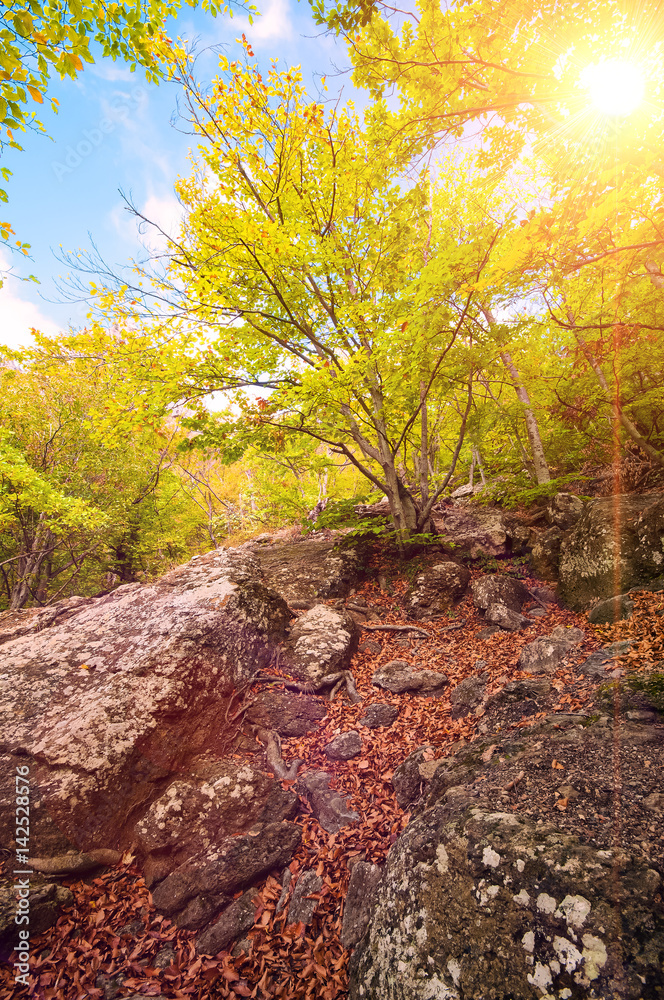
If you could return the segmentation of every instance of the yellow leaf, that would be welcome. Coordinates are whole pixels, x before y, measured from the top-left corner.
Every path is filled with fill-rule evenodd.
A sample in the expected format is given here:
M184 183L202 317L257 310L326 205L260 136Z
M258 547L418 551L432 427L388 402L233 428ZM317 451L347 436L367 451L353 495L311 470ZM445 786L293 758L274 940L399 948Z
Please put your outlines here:
M43 97L39 90L27 84L27 89L30 95L36 103L43 103Z

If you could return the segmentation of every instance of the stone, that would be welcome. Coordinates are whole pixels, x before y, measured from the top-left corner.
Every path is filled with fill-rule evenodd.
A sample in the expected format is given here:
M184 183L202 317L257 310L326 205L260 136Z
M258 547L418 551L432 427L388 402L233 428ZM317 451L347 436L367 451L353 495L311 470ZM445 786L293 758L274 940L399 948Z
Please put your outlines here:
M444 544L453 544L456 552L461 551L472 559L477 559L486 556L498 556L507 555L511 548L505 516L500 510L484 505L472 505L462 502L444 508L441 514L435 517L435 525Z
M214 955L227 948L229 944L251 928L255 922L256 906L254 902L255 890L248 890L239 898L230 904L224 911L218 920L199 935L196 941L196 949L199 954Z
M523 630L533 624L532 620L500 603L489 605L485 613L485 620L491 624L496 625L503 630L511 632Z
M372 676L372 684L395 693L412 692L424 696L437 696L441 694L449 682L445 674L426 669L420 669L402 660L392 660L380 667Z
M432 746L427 745L419 748L410 754L396 768L391 779L398 805L404 810L420 797L424 780L419 770L420 764L424 762L425 756L433 750Z
M0 724L3 734L3 750L0 754L0 841L11 842L15 768L29 763L31 795L41 803L31 819L30 851L40 858L103 847L116 848L122 827L148 805L169 775L181 769L185 761L217 740L220 722L234 688L248 679L270 658L285 635L290 615L284 601L263 586L257 564L246 553L217 549L174 570L150 585L129 584L98 598L69 599L48 608L0 614Z
M357 552L352 549L336 549L335 542L327 539L310 537L286 545L262 546L251 552L259 562L269 586L285 598L293 608L295 602L308 602L313 605L329 598L347 596L366 575L366 571Z
M530 562L535 572L541 578L555 581L558 577L558 573L563 532L557 527L552 527L538 532L535 535L530 554Z
M661 575L664 564L664 497L660 494L632 494L597 499L587 502L582 516L562 541L559 574L559 592L565 603L575 610L586 610L597 599L605 599L648 584Z
M214 895L200 895L195 897L187 903L183 910L178 913L175 918L175 924L180 928L190 930L197 930L205 927L221 911L231 903L231 897L222 893Z
M399 712L396 707L387 703L373 703L365 709L366 715L359 720L359 724L363 725L371 729L391 726L395 722L398 717Z
M523 605L529 597L528 589L522 581L508 575L489 575L481 577L474 581L471 588L475 606L484 611L494 604L501 604L513 611L520 612Z
M447 561L433 565L417 576L405 598L405 610L411 618L420 619L443 614L462 598L467 589L471 577L468 569L451 561Z
M584 634L581 630L574 628L567 629L563 626L557 626L550 635L540 637L524 646L519 654L518 663L519 669L527 673L554 673L566 659L571 650L583 640Z
M550 693L552 685L548 680L542 679L527 678L510 682L493 695L490 700L490 704L498 704L523 701L531 699L536 700L543 698Z
M361 861L357 861L353 866L344 903L342 926L340 938L344 949L353 948L363 937L368 927L372 909L376 894L382 875L382 866Z
M477 632L477 638L481 641L489 638L494 635L503 632L498 626L489 626Z
M581 1000L618 996L627 1000L659 995L664 987L661 958L664 947L664 912L661 899L662 878L655 865L638 853L619 855L549 821L497 808L490 781L504 782L511 756L520 754L507 773L550 765L551 758L560 752L562 734L553 735L542 762L542 732L536 733L530 750L524 747L528 735L497 737L495 745L464 749L457 760L437 769L425 795L413 809L408 825L391 849L375 892L368 928L356 945L349 966L349 1000L462 1000L530 1000L565 997ZM560 787L576 805L577 787L593 784L593 760L584 767L583 740L598 740L593 752L611 754L612 734L601 728L593 735L577 726L568 731L571 746L579 746L574 785L560 777ZM616 919L616 878L620 887L620 919ZM617 970L610 957L617 952L621 958ZM652 734L648 746L657 747L658 739ZM482 768L487 783L475 780ZM647 818L657 820L660 814L653 810Z
M167 876L152 892L155 908L169 916L183 910L188 902L198 896L204 895L231 894L250 885L273 869L280 869L289 863L301 840L302 832L298 825L288 822L268 823L251 834L225 838L205 851L191 857Z
M302 922L306 927L311 924L318 900L307 898L312 894L318 893L323 885L323 880L312 868L302 872L297 879L289 907L287 920L288 924Z
M357 649L359 634L357 623L346 613L320 603L300 616L292 626L289 638L284 645L281 658L282 665L294 676L317 685L330 674L350 668L351 658Z
M71 890L50 881L44 877L32 875L30 879L29 914L29 928L31 936L41 933L54 925L64 908L74 903L74 896ZM19 941L18 934L20 927L14 922L17 911L16 886L13 875L0 875L0 961L8 962L12 952Z
M487 671L466 678L451 690L450 697L452 708L451 716L455 719L464 717L483 700L489 676Z
M324 754L331 760L348 760L359 755L362 751L362 741L360 735L357 731L351 731L337 735L333 740L324 747Z
M561 492L553 497L547 506L545 516L549 524L554 525L559 529L566 530L574 526L584 513L585 504L577 495Z
M633 613L635 605L633 600L626 594L622 594L607 599L596 604L591 610L588 615L589 622L593 624L611 624L617 621L631 617Z
M602 680L610 679L613 675L612 669L615 665L615 657L627 654L632 644L628 641L614 643L590 654L584 662L577 668L579 673L585 676ZM608 665L610 669L604 669Z
M315 816L322 827L329 833L335 833L347 825L357 822L360 818L358 814L349 808L347 801L337 790L328 787L333 776L324 771L310 771L300 776L297 785L299 793L303 795L309 803Z
M180 862L186 857L207 849L225 837L237 835L258 823L274 822L293 817L297 807L297 796L292 792L285 791L274 777L248 764L231 759L218 762L208 770L205 780L196 782L177 780L169 785L159 799L155 800L134 828L135 839L146 854L166 851Z
M542 585L537 585L529 588L530 595L535 599L545 605L553 605L557 604L557 596L554 590L549 587Z
M266 690L259 693L246 713L245 718L252 724L276 732L281 737L299 737L316 730L326 714L326 710L321 700L304 694Z

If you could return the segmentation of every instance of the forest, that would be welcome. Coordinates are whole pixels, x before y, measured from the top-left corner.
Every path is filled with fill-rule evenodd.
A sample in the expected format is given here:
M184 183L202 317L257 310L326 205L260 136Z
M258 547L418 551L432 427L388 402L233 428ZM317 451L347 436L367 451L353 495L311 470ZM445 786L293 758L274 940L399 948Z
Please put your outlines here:
M300 70L261 64L244 36L213 79L199 79L193 51L165 33L174 3L70 4L66 9L34 1L7 6L0 36L2 144L18 146L21 130L35 126L31 108L47 101L50 74L76 76L91 59L90 45L181 84L180 108L198 148L190 174L176 183L184 221L174 236L144 217L158 247L152 258L120 275L92 251L71 261L77 285L91 302L87 326L55 337L35 331L30 347L0 350L0 610L46 605L73 594L94 595L128 582L149 580L190 556L282 525L303 524L303 530L354 525L354 505L387 498L398 549L431 537L433 505L463 484L481 484L480 500L523 505L566 488L583 495L601 472L611 489L624 493L659 481L664 463L664 278L662 30L658 3L480 0L446 5L420 0L402 12L379 0L333 4L311 0L318 26L344 39L361 103L305 90ZM2 222L1 238L18 256L30 252L9 222Z

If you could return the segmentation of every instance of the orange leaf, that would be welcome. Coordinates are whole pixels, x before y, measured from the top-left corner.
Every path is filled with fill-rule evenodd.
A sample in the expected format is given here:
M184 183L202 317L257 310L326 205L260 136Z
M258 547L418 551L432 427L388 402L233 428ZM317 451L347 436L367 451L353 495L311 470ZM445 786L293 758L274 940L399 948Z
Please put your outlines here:
M553 769L564 770L564 765L560 763L556 760L554 758L551 765Z
M31 96L35 102L42 104L43 102L43 97L40 91L34 87L27 85L26 88Z

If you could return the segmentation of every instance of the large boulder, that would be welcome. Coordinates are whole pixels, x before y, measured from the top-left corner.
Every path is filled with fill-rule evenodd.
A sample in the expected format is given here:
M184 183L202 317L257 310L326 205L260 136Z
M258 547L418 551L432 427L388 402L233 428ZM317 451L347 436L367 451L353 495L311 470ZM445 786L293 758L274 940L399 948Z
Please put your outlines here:
M173 775L183 770L191 759L224 741L223 718L235 686L251 677L270 658L285 635L289 613L284 601L262 584L259 567L246 553L219 550L196 558L150 585L130 584L102 597L66 601L45 610L8 613L0 616L0 640L3 644L0 695L3 740L0 761L0 839L9 845L13 837L14 775L17 765L28 765L32 799L40 804L31 817L30 850L42 858L71 849L116 848L129 844L134 824Z
M283 651L283 663L290 673L316 686L327 676L349 668L352 656L357 649L360 629L350 615L323 604L318 604L300 616L293 625Z
M565 661L570 652L583 641L584 634L580 629L558 626L548 635L542 636L525 645L519 654L518 663L519 669L527 673L535 674L540 673L554 673Z
M574 526L584 513L585 503L577 496L570 493L560 492L553 497L547 506L546 513L546 519L548 523L564 531Z
M405 599L405 610L411 618L420 619L443 614L462 598L470 580L470 572L464 567L449 561L436 564L417 576Z
M653 727L624 726L619 737L632 762L630 794L623 797L621 822L631 835L617 851L610 823L597 821L593 834L587 828L589 802L611 805L613 790L613 732L600 724L582 729L572 724L563 732L551 723L515 737L494 736L477 746L471 745L437 769L406 830L390 850L367 931L350 958L350 1000L462 1000L553 1000L558 998L639 1000L664 995L664 917L661 854L644 839L662 805L652 764L661 758L661 739Z
M269 689L256 694L245 715L246 720L255 726L274 731L283 737L300 737L318 728L321 721L326 715L326 710L321 700L317 698L292 692L282 692Z
M560 596L574 610L585 610L598 600L625 593L631 588L645 585L661 574L664 566L664 497L660 494L626 495L597 499L587 503L583 515L562 540L559 566Z
M458 503L453 506L444 508L441 513L436 515L435 524L443 542L454 546L455 551L460 551L474 560L486 556L500 556L508 554L511 550L511 541L509 535L509 529L502 511L492 507L465 503Z
M255 542L247 543L247 547L259 562L268 584L288 601L312 606L322 600L334 597L345 597L364 577L366 572L356 551L352 549L337 549L334 542L323 538L309 538L288 544L263 545Z
M480 577L472 583L473 602L478 609L485 611L492 605L500 604L515 612L520 612L523 605L528 599L530 595L527 587L522 581L512 576L495 574Z

